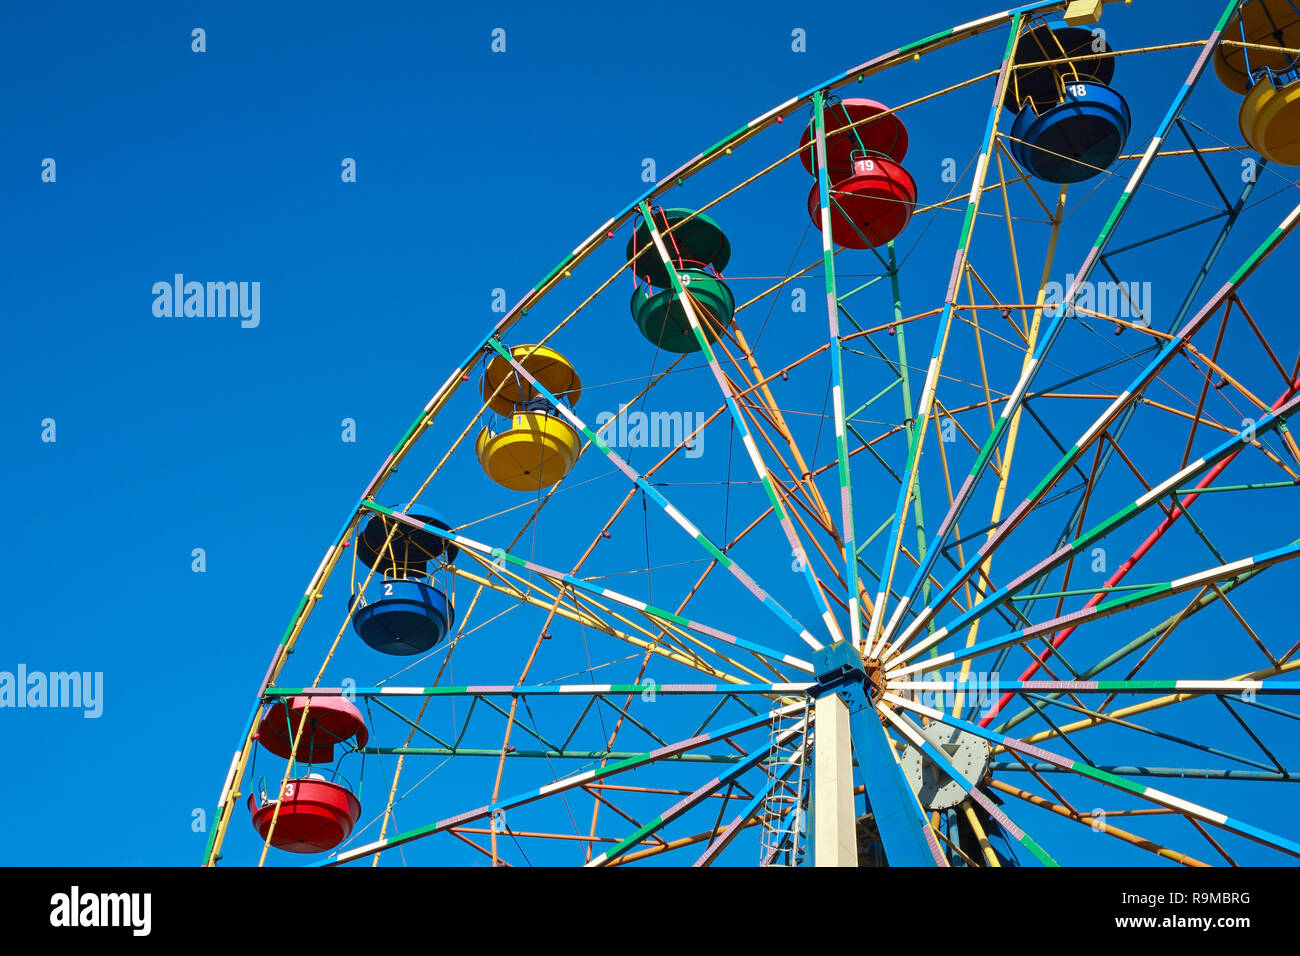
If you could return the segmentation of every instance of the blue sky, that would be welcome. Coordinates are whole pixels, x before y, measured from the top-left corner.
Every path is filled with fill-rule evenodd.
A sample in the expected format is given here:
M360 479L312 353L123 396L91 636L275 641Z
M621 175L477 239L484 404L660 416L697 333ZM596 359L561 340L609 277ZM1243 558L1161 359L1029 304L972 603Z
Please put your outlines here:
M692 6L680 25L619 5L473 7L219 4L12 6L2 14L0 73L10 98L0 170L8 228L2 270L9 345L0 428L8 463L1 476L10 538L0 565L13 588L0 641L0 669L102 671L105 712L96 720L68 710L1 711L16 784L0 792L0 863L195 864L206 837L191 826L195 808L210 812L253 693L301 591L353 501L428 397L494 321L492 290L513 302L583 238L641 192L644 158L666 173L754 116L853 64L986 11L950 0L923 5L711 3ZM179 272L196 281L259 281L261 322L154 316L152 286ZM1131 95L1138 151L1195 57L1186 49L1155 65L1122 63L1114 84ZM1158 2L1117 10L1124 46L1204 38L1222 5L1196 0L1172 20ZM940 159L977 152L980 112L914 125L912 153L924 196L938 193ZM746 209L726 223L742 274L785 269L791 244L768 241L762 216ZM628 346L628 317L616 307L566 342L594 385L611 353ZM452 511L486 513L498 499L469 458L438 489ZM865 92L886 100L955 82L978 69L958 56ZM921 252L905 276L918 301L939 299L952 244ZM1226 138L1234 135L1235 99L1207 76L1192 113ZM1287 361L1290 300L1265 288L1255 308ZM1234 265L1290 208L1285 197L1251 212L1249 233L1224 251ZM1228 531L1230 557L1296 537L1290 526ZM1063 239L1062 262L1077 263L1095 235L1108 200ZM561 566L582 546L553 524L537 555ZM1285 825L1271 790L1233 806L1268 825ZM1133 274L1144 278L1193 253L1178 240ZM661 523L652 536L657 561L669 561L684 545ZM801 169L784 171L796 224L809 182ZM1002 38L977 38L968 48L994 69ZM816 378L792 403L816 414L824 381ZM750 610L729 622L784 641ZM1164 185L1206 191L1190 166ZM777 317L773 338L792 347L803 339ZM1157 198L1138 215L1148 225L1169 214ZM490 51L492 29L506 29L507 53ZM477 804L465 785L445 811ZM591 392L589 416L619 400ZM206 53L191 52L192 28L206 30ZM1285 623L1279 608L1263 609L1260 626ZM355 158L357 182L341 182L340 164ZM356 420L356 442L339 440L343 419ZM41 442L42 420L56 421L57 442ZM513 682L522 650L493 682ZM806 30L807 52L791 51L793 29ZM44 158L56 160L57 181L41 182ZM205 549L206 572L192 572L192 549ZM1238 366L1259 369L1263 357L1243 350ZM932 330L908 341L924 357ZM684 387L677 407L704 408ZM250 830L241 810L231 832ZM1265 277L1283 289L1280 266Z

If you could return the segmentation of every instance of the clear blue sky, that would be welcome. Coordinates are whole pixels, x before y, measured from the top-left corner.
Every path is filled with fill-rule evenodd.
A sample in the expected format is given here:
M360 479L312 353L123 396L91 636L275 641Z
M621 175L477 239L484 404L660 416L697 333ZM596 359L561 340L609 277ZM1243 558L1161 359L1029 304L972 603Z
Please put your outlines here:
M352 502L431 393L495 319L490 293L500 286L512 303L584 237L641 192L644 157L666 172L764 110L869 57L993 9L945 0L922 5L703 3L681 10L612 4L534 5L147 3L123 7L11 5L0 16L0 78L8 94L1 168L6 239L0 260L7 342L0 438L8 454L0 479L9 533L0 568L11 589L0 640L0 669L103 671L104 715L91 721L75 711L1 710L11 783L0 791L0 863L193 864L206 838L190 828L194 808L210 812L252 695L300 593ZM235 319L156 318L151 287L178 272L190 279L261 282L261 325L243 330ZM1205 37L1222 5L1216 0L1180 4L1140 3L1122 12L1125 46ZM1128 77L1139 149L1195 56L1184 50L1164 68L1136 68ZM943 122L912 130L923 195L936 192L939 159L977 151L976 137L953 143ZM1286 831L1289 784L1234 803L1233 812ZM1231 136L1235 99L1207 76L1195 115ZM759 217L729 226L736 250L787 262L788 246L765 250ZM950 243L912 273L940 296ZM1290 527L1231 542L1230 558L1295 537ZM1294 325L1290 300L1262 297L1269 332ZM1069 239L1063 258L1075 264L1099 225L1092 218ZM977 67L948 59L932 88L971 74ZM595 335L573 358L595 370L603 352ZM1253 237L1282 218L1282 200L1261 211ZM797 214L808 186L796 169L790 203ZM494 27L507 30L507 54L489 51ZM993 68L997 54L987 38L970 44ZM356 419L357 442L339 441L341 419ZM791 52L791 29L807 30L807 53ZM357 183L340 182L343 158L356 158ZM192 28L206 29L206 53L191 52ZM206 549L207 572L191 572L193 548ZM57 182L40 181L44 158L57 161ZM56 420L57 443L40 441L45 418ZM1242 240L1226 258L1237 261L1254 242ZM816 411L820 384L799 406ZM480 791L446 812L484 802ZM495 682L514 681L515 658ZM242 809L231 828L248 837ZM682 543L661 530L666 552ZM1295 340L1281 336L1284 362Z

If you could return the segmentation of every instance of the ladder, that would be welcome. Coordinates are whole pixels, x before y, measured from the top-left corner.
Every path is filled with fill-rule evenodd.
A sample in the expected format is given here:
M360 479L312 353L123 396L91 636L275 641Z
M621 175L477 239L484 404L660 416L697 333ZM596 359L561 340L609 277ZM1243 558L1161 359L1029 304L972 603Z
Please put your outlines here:
M758 812L761 825L761 866L798 866L804 862L807 847L806 832L808 789L805 772L811 740L808 733L810 713L810 698L805 698L803 709L791 711L774 719L770 729L768 757L764 764L768 778L767 792Z

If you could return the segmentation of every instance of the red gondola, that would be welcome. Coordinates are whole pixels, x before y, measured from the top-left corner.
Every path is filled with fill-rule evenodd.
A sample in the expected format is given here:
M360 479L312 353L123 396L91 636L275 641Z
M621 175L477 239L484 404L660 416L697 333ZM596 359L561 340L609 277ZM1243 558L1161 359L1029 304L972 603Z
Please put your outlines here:
M361 812L360 803L347 787L326 780L317 774L306 778L291 779L286 783L280 801L269 800L259 803L256 794L249 794L248 805L254 827L264 840L270 835L271 846L293 853L316 853L334 849L349 836ZM272 833L273 817L276 825Z
M854 174L839 182L830 185L830 214L833 242L841 247L859 249L884 245L899 236L909 223L917 203L917 188L914 180L901 165L881 156L867 156L856 159ZM808 197L809 214L818 228L822 228L819 189L815 183Z
M884 245L898 237L909 223L918 200L915 179L901 166L910 142L904 123L883 104L871 99L836 100L826 106L824 117L826 132L826 168L829 185L831 240L840 247L860 249ZM818 172L812 123L802 135L800 157L806 169L814 176ZM808 208L811 219L819 229L823 228L819 187L815 184L809 194Z
M356 748L364 747L368 739L368 732L361 714L351 702L341 697L321 697L313 697L308 711L308 724L303 730L295 757L296 761L307 763L328 763L334 760L334 744L356 738ZM259 725L257 739L266 750L279 757L288 758L293 741L297 733L308 698L294 697L286 708L284 701L277 701L268 708Z

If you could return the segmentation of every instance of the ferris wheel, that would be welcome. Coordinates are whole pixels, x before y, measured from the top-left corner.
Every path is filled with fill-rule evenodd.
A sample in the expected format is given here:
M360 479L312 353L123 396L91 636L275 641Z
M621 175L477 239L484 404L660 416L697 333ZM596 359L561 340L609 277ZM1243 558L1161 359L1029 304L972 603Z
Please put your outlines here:
M1158 43L1139 35L1138 4L1050 0L979 18L882 54L764 112L685 163L584 239L493 324L416 415L330 542L271 657L226 770L205 864L724 865L974 866L1288 863L1300 855L1300 829L1285 800L1300 764L1300 637L1293 625L1300 538L1300 449L1287 425L1300 403L1300 328L1294 319L1293 230L1300 219L1300 10L1292 0L1235 0L1197 21L1186 8Z

